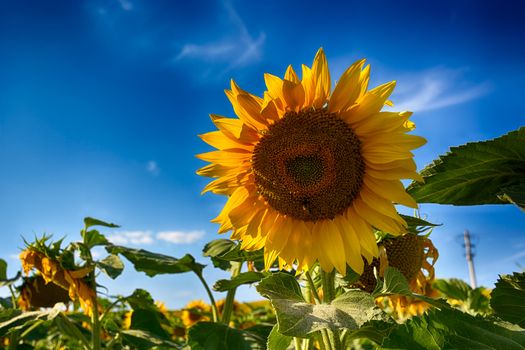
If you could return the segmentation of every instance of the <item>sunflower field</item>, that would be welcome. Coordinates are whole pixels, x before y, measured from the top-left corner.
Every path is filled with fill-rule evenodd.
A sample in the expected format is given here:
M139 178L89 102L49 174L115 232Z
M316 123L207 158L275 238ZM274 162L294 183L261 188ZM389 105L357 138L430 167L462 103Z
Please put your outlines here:
M311 66L303 65L299 75L290 65L282 77L265 73L266 91L259 97L242 89L233 81L226 93L236 117L210 116L217 129L199 136L214 149L196 156L206 162L196 173L212 179L202 191L225 196L228 200L213 221L220 232L230 234L205 244L201 256L170 256L113 243L106 236L119 225L87 216L78 236L69 244L46 234L24 242L18 274L8 277L6 260L0 260L0 288L8 290L10 296L0 299L0 346L6 349L213 349L326 350L357 349L525 349L525 272L516 271L513 275L501 275L494 288L473 287L459 279L436 279L435 264L440 255L432 241L432 230L441 224L418 214L418 203L430 203L469 206L488 204L510 205L525 211L525 127L497 138L456 146L417 173L412 151L426 144L425 138L416 135L410 112L385 110L396 84L392 81L370 89L370 66L362 59L349 66L334 85L323 49L318 50ZM97 281L101 273L118 280L125 267L124 261L137 272L152 277L169 274L176 282L178 274L189 274L199 281L209 299L194 300L178 310L168 309L162 301L153 299L147 288L136 288L131 295L114 295ZM235 299L238 287L254 284L261 301L240 302ZM204 269L222 269L232 277L211 282L204 277ZM399 205L414 209L414 215L399 214ZM105 249L106 255L100 259L93 254L94 247Z

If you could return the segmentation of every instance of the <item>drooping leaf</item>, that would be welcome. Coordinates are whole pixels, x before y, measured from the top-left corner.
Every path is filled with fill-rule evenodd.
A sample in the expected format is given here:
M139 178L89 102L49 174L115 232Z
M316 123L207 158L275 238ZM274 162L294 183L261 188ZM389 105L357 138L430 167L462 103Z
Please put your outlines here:
M501 276L496 283L496 288L492 291L490 303L497 316L504 320L518 325L523 328L525 328L525 273L515 273L512 275L507 275Z
M236 276L231 279L225 279L219 280L214 284L213 289L219 292L224 292L236 288L241 285L246 284L251 284L259 281L266 276L268 276L268 273L264 273L258 272L251 271L247 272L243 272Z
M425 182L421 183L413 182L407 190L419 203L432 203L462 205L497 204L507 204L509 200L520 202L523 197L523 189L525 185L525 126L503 136L489 141L468 143L462 146L451 148L450 152L436 160L421 172ZM508 199L503 195L507 193Z
M273 350L293 350L294 346L292 345L293 337L284 335L278 332L278 325L275 325L272 329L268 338L267 344L267 348Z
M182 347L177 344L173 342L146 331L133 329L125 330L120 332L124 340L124 342L132 346L133 349L144 350L148 350L156 346L160 347L164 349L179 349Z
M177 274L192 271L200 275L205 266L196 262L192 255L187 254L179 259L165 255L151 252L141 249L134 249L121 246L109 245L105 249L111 254L120 254L126 257L134 266L137 271L145 272L148 276L152 277L159 274Z
M85 217L84 220L84 222L86 229L93 226L102 226L112 228L116 228L120 227L120 226L113 223L108 223L98 219L89 217Z
M212 259L214 266L225 270L229 270L231 261L241 262L246 261L253 261L258 262L263 260L263 249L251 252L245 251L240 249L240 244L239 244L227 239L218 239L207 243L203 249L203 255Z
M59 307L54 307L56 308L40 311L19 312L18 309L11 313L10 318L4 321L0 322L0 337L2 337L8 333L14 331L23 329L30 326L36 322L40 320L53 320L60 312ZM6 314L3 311L0 315L0 319L4 319Z
M304 337L311 333L327 328L335 330L343 328L356 329L367 321L374 319L381 319L383 314L375 305L373 297L368 293L358 290L352 290L336 298L329 304L314 305L304 301L299 285L293 276L283 273L276 273L262 280L257 287L258 292L269 299L276 310L279 333L289 336Z
M399 215L406 221L407 225L407 228L408 232L416 234L422 233L430 228L440 226L440 224L437 224L431 223L423 219L417 217L400 214Z
M18 271L14 278L2 280L0 280L0 287L12 285L19 279L22 275L20 271Z
M122 261L117 255L111 254L96 263L97 267L111 278L114 279L120 275L124 269L124 265Z
M190 328L188 334L188 343L192 350L262 350L266 349L266 339L261 339L252 333L238 329L231 328L224 324L208 322L199 322Z
M474 317L454 309L432 309L422 316L413 318L395 328L383 343L381 349L433 349L437 350L444 349L488 349L497 350L501 349L512 350L525 350L525 333L506 329L479 317Z
M106 237L97 230L90 230L86 232L83 232L83 240L89 249L90 248L94 247L94 246L107 245L109 242Z

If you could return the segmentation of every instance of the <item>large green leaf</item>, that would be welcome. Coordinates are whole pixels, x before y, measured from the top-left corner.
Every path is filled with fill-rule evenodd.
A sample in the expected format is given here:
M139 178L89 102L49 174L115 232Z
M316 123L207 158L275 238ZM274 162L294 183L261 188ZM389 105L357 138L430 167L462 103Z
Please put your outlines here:
M82 231L83 240L87 247L90 248L101 245L107 245L109 242L105 236L101 234L98 230L90 230L86 232Z
M395 268L391 267L387 267L384 272L383 280L378 280L376 287L372 294L375 297L392 295L396 294L400 295L411 296L413 292L411 292L407 281L404 275L400 271Z
M450 152L436 160L421 172L425 181L424 183L413 182L407 190L418 202L461 205L502 204L509 203L509 199L518 204L524 198L525 176L525 127L489 141L468 143L462 146L451 148Z
M254 334L243 330L231 328L224 324L208 322L199 322L190 328L188 335L188 343L192 350L262 350L266 349L266 339L262 339Z
M241 285L246 284L251 284L259 281L263 278L269 274L265 273L250 271L248 272L243 272L236 276L231 279L225 279L219 280L214 284L213 288L215 291L222 292L230 290L236 288Z
M179 259L165 255L151 252L141 249L134 249L121 246L109 245L105 249L111 254L120 254L126 257L134 266L137 271L145 272L148 276L152 277L159 274L177 274L192 271L200 275L205 265L196 263L194 257L188 254Z
M437 290L449 299L454 299L460 302L453 305L458 308L473 315L482 314L487 314L491 313L487 291L484 287L480 287L473 289L464 281L457 279L438 279L433 282L433 288Z
M525 333L506 329L479 317L472 316L454 309L445 309L439 310L431 309L424 316L411 318L406 323L395 328L382 345L382 349L430 349L434 350L447 349L462 349L525 350Z
M466 301L468 299L469 293L472 289L467 283L459 279L454 279L447 279L449 280L441 279L437 279L432 283L433 288L438 290L449 298L451 298L462 301Z
M276 310L279 333L289 336L304 337L311 333L327 328L335 330L343 328L356 329L369 320L382 318L384 313L375 306L374 298L368 293L358 290L352 290L336 298L329 304L314 305L306 302L303 298L299 284L292 275L281 273L276 273L262 280L257 287L258 292L269 299Z
M2 337L8 333L18 330L24 329L28 327L41 320L53 320L60 312L60 306L63 307L63 304L58 304L55 308L39 311L19 312L18 310L12 311L13 310L8 310L0 312L0 320L5 319L5 316L10 316L9 318L1 322L0 323L0 337Z
M492 291L490 303L496 314L498 316L502 319L516 324L525 329L525 273L515 273L512 275L507 275L501 276L496 283L496 288Z

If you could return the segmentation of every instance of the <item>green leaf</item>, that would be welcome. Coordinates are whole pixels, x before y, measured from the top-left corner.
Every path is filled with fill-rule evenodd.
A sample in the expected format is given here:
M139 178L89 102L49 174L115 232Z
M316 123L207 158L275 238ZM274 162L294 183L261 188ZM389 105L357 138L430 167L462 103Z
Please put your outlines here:
M374 298L368 293L358 290L352 290L336 298L329 304L314 305L304 301L299 285L293 276L283 273L276 273L262 280L257 287L258 292L264 296L269 298L276 311L278 326L278 330L281 334L289 336L304 337L311 333L327 328L335 330L343 328L356 329L367 321L374 319L381 319L383 312L375 306Z
M384 273L383 280L378 280L376 287L372 294L375 297L392 295L395 294L408 296L412 296L412 293L409 287L408 282L405 277L400 271L395 268L391 267L387 267Z
M203 255L212 259L214 266L227 271L230 267L229 261L241 262L246 261L253 261L257 262L263 260L263 249L251 252L245 251L240 249L240 244L238 244L233 241L226 239L218 239L207 243L203 249Z
M432 203L462 205L497 204L505 204L509 202L498 195L513 188L519 195L515 197L523 199L523 188L525 184L525 127L489 141L468 143L462 146L451 148L450 152L436 160L421 172L425 182L421 183L414 182L406 189L419 203ZM510 199L512 194L507 193Z
M137 271L145 272L150 278L159 274L177 274L192 271L200 275L205 266L196 262L192 255L187 254L180 259L165 255L151 252L141 249L138 250L121 246L109 245L105 249L111 254L120 254L126 257L134 266Z
M273 350L293 350L294 346L292 345L293 337L284 335L278 332L278 325L275 325L272 330L268 338L267 344L267 348Z
M111 278L114 279L120 275L124 269L124 265L122 261L117 255L111 254L105 258L101 260L96 263L97 267Z
M220 292L224 292L229 290L234 289L241 285L246 284L250 284L261 281L260 280L268 275L268 273L263 273L250 271L248 272L243 272L229 280L227 279L218 280L213 287L214 290Z
M0 260L0 281L4 281L7 280L7 263L5 260L1 259Z
M407 230L411 233L418 234L423 232L429 229L434 227L441 226L440 224L434 224L427 221L423 219L417 217L400 214L399 215L406 221L407 225Z
M525 273L515 273L512 275L507 275L501 276L496 283L496 288L492 291L490 304L494 310L497 316L504 320L518 325L523 328L525 328Z
M90 344L84 336L82 332L76 324L71 320L64 313L60 313L54 320L54 324L58 327L61 333L65 334L71 337L72 339L80 341L84 346L85 349L89 349L91 348Z
M93 226L102 226L112 228L116 228L120 227L120 226L113 223L108 223L101 220L89 217L85 217L84 220L84 222L86 229Z
M158 308L154 303L154 301L149 292L143 289L137 289L129 296L124 298L125 301L128 302L132 309L146 309L157 310Z
M190 328L188 334L188 343L192 350L262 350L266 348L266 339L259 339L256 335L242 330L231 328L223 324L208 322L199 322Z
M504 188L502 190L498 197L502 200L512 203L518 206L525 211L525 182L517 185Z
M440 310L432 309L422 316L413 318L395 328L383 343L381 349L466 349L521 350L525 349L525 333L506 329L479 317L474 317L454 309L444 309Z
M461 280L452 278L447 280L443 279L437 279L433 282L432 287L438 290L446 296L447 298L451 298L462 301L467 301L469 294L472 289L468 284Z
M0 313L0 320L5 318L6 315L12 317L0 323L0 337L2 337L6 334L13 331L23 329L30 326L36 322L40 320L53 320L60 312L59 307L54 308L41 311L18 312L6 313ZM61 306L63 307L63 303Z
M177 344L171 341L157 336L149 332L141 330L129 329L131 330L125 330L120 332L124 339L127 344L131 345L133 349L144 350L148 350L155 346L164 347L170 349L179 349L182 347Z
M95 230L91 230L84 233L83 231L83 240L89 249L90 248L94 247L94 246L107 245L109 242L104 235L102 235L99 231Z
M146 331L163 339L169 340L169 336L166 331L162 328L161 321L161 313L157 311L153 311L149 309L134 309L131 318L131 322L130 329L136 329Z

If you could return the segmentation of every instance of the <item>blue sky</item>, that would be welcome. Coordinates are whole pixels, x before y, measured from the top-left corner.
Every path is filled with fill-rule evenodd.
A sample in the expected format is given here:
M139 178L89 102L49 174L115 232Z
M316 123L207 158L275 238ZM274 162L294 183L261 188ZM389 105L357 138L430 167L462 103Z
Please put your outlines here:
M213 130L208 113L235 116L223 92L232 77L245 89L260 95L264 90L263 72L282 75L288 64L310 64L319 46L325 49L334 81L353 61L365 57L372 66L372 86L395 79L398 87L392 98L398 109L413 110L418 134L428 138L428 144L415 152L419 169L452 146L471 141L493 138L524 125L523 82L525 78L525 35L522 23L525 9L518 1L440 1L435 3L416 1L325 2L315 1L187 1L102 0L96 1L0 1L0 233L2 240L0 255L10 263L12 273L20 266L15 258L23 244L21 238L48 233L77 240L83 217L91 216L121 224L121 229L105 232L118 242L176 256L189 252L205 263L199 251L207 241L217 238L216 226L208 221L217 214L226 199L215 195L199 195L207 180L194 174L204 164L193 156L210 149L195 135ZM458 236L467 228L475 235L477 243L475 259L479 283L491 287L499 273L510 273L525 265L525 214L512 206L463 207L422 205L420 210L431 221L444 224L431 235L441 254L437 266L438 277L469 277ZM147 286L154 296L175 307L206 296L192 275L166 276L150 279L129 269L115 283L103 278L111 293L130 293L134 288ZM253 289L245 288L238 293L241 299L258 298ZM205 272L211 281L224 276L210 267Z

